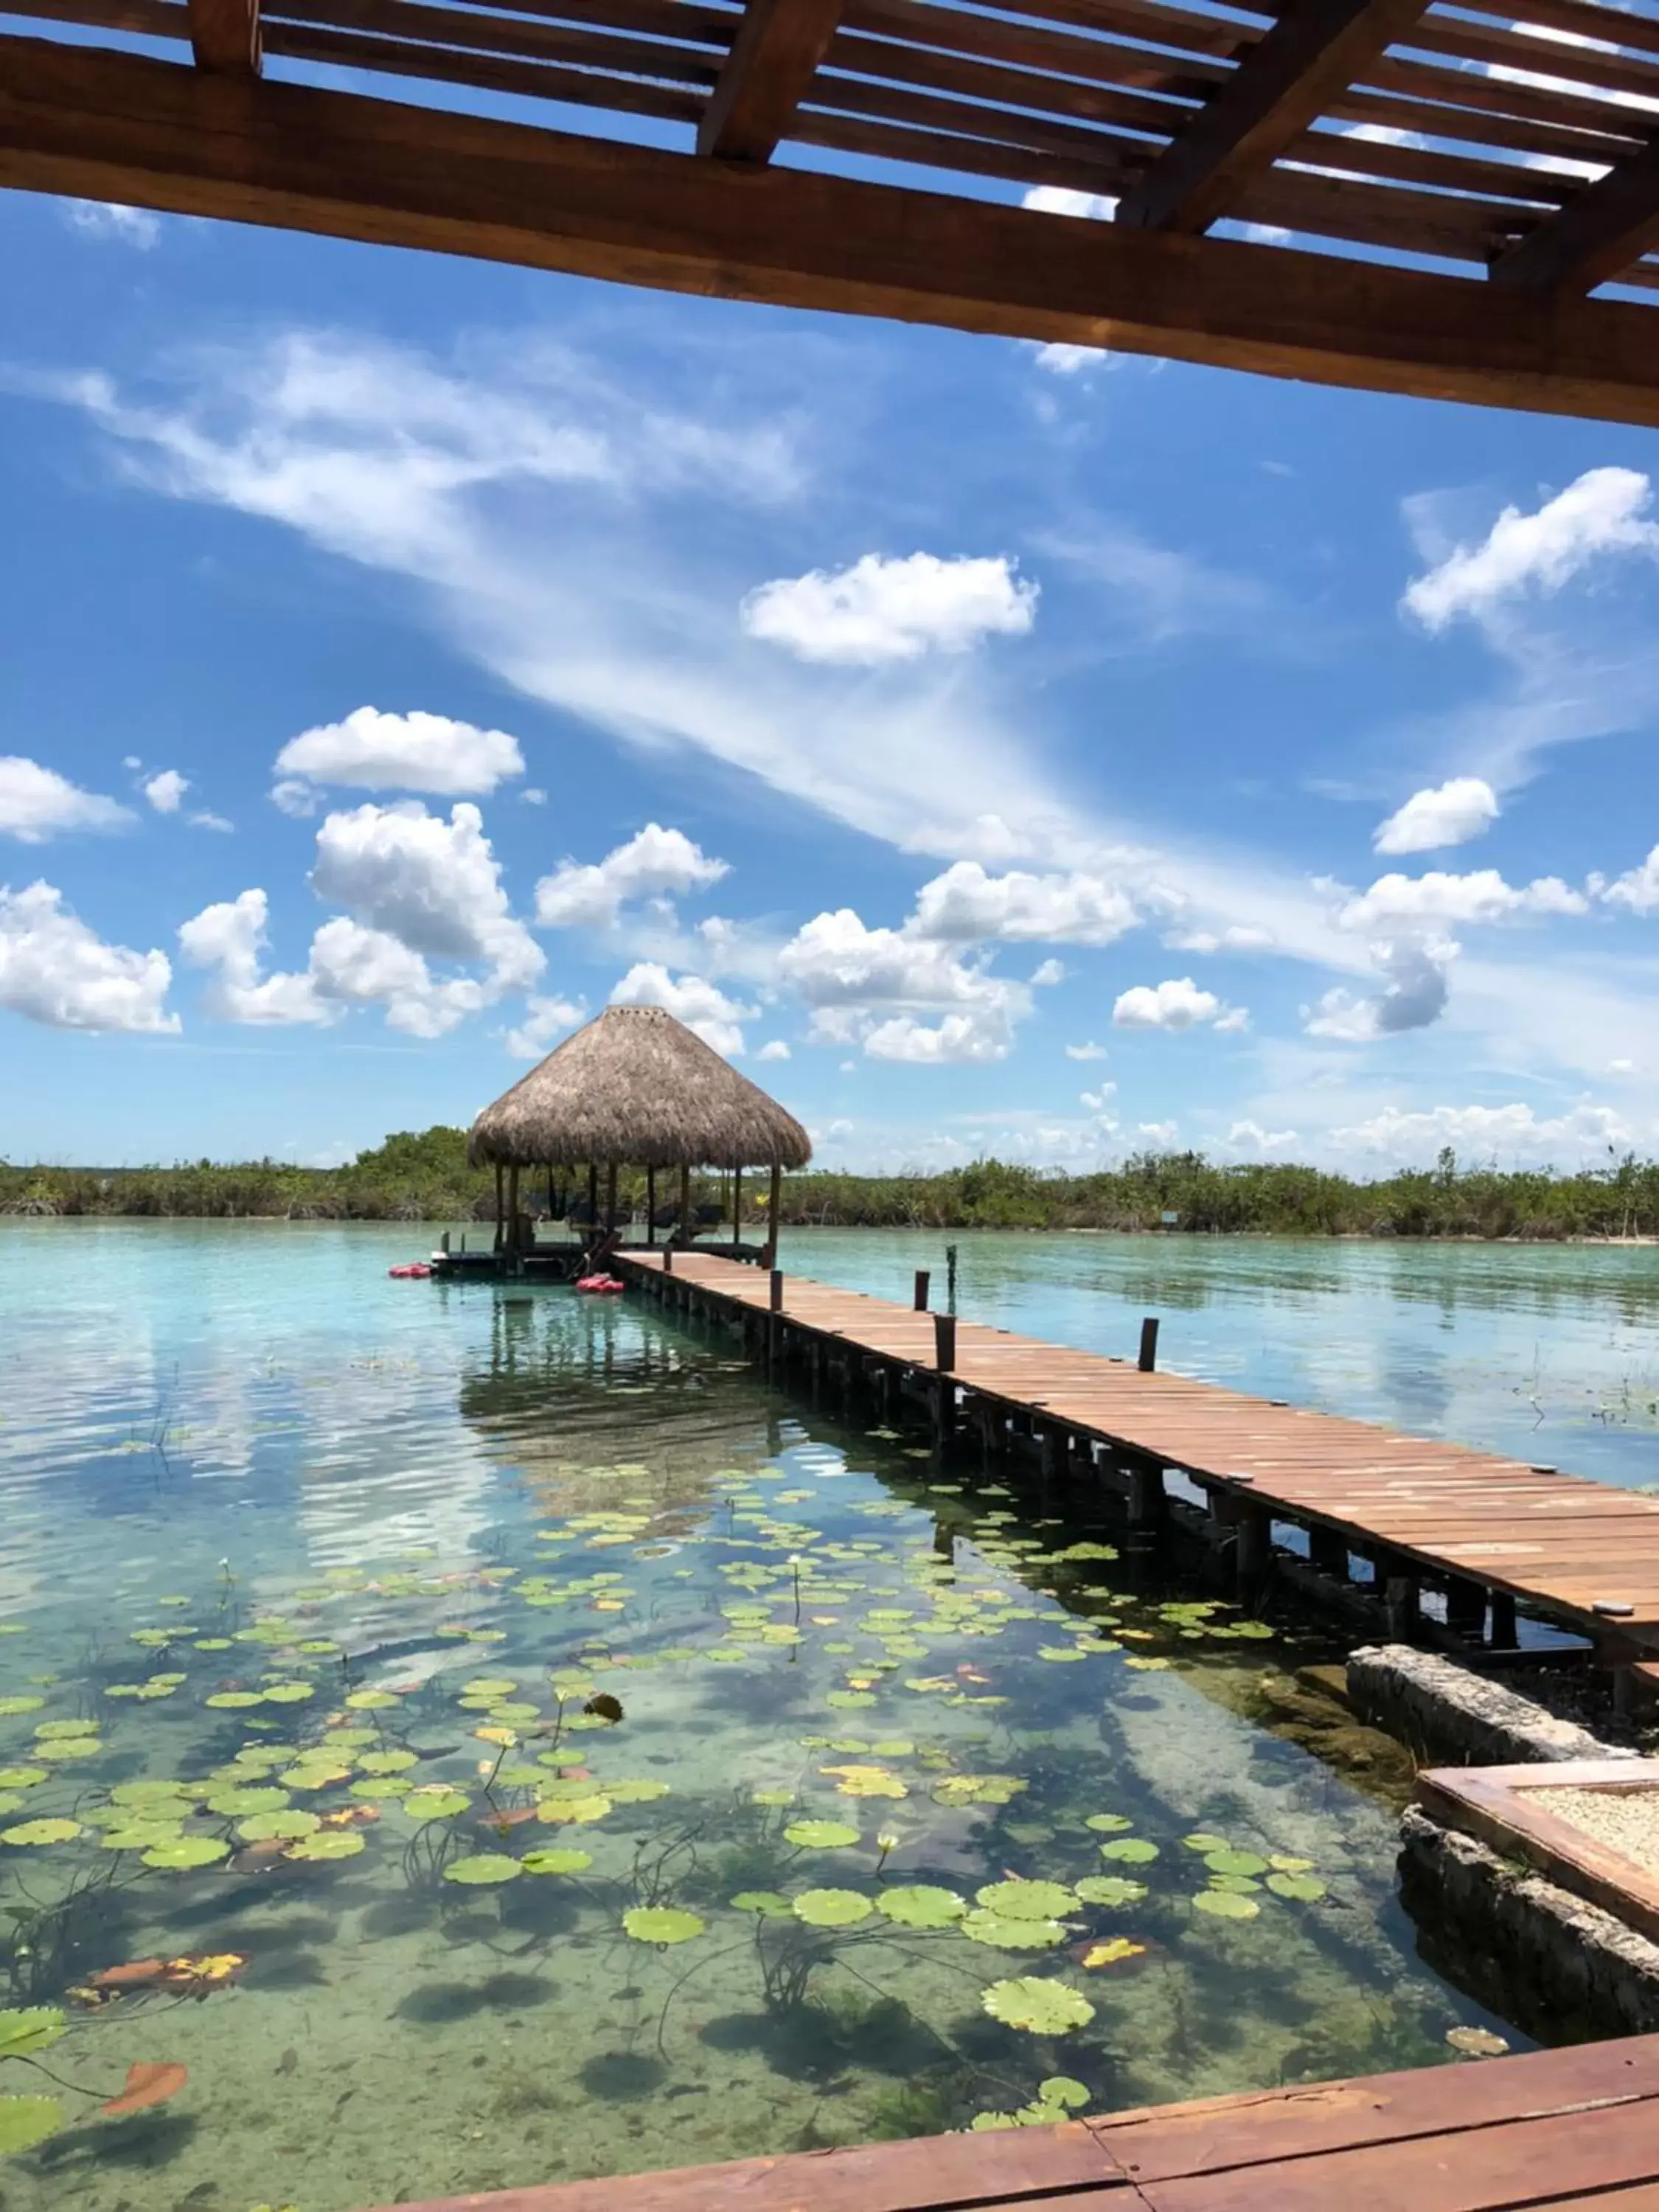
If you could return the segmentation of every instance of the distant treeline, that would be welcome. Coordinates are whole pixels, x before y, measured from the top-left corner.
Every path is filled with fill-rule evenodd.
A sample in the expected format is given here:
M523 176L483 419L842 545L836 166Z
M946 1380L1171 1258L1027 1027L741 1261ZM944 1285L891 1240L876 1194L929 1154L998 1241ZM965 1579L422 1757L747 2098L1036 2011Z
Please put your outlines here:
M1294 1164L1218 1164L1195 1152L1141 1153L1114 1167L1080 1176L1036 1170L990 1159L935 1174L870 1176L811 1171L785 1178L785 1224L867 1227L1155 1230L1200 1232L1558 1239L1659 1233L1659 1163L1629 1157L1573 1174L1462 1165L1448 1149L1433 1167L1365 1182ZM310 1169L270 1162L110 1170L0 1166L0 1213L442 1221L489 1220L495 1212L494 1175L466 1166L465 1131L441 1127L395 1135L339 1169ZM562 1206L586 1179L556 1176L550 1193L539 1176L526 1178L521 1202L538 1210ZM730 1177L695 1177L694 1200L705 1205L729 1196ZM766 1177L744 1178L745 1218L763 1219ZM623 1176L618 1193L629 1204L643 1205L644 1175ZM673 1177L659 1178L659 1203L676 1196Z

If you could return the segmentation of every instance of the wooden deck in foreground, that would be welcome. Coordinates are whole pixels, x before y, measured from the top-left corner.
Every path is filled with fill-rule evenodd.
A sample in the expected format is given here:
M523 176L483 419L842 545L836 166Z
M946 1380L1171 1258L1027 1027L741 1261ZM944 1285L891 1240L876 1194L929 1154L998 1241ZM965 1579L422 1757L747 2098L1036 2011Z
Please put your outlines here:
M1006 2133L965 2134L450 2199L412 2212L1510 2212L1510 2208L1600 2208L1600 2212L1659 2212L1659 2035L1514 2057L1227 2098Z
M1516 1599L1593 1638L1604 1661L1622 1668L1659 1650L1659 1499L1523 1462L1305 1410L959 1319L949 1374L938 1369L934 1315L785 1273L776 1292L766 1271L694 1252L677 1252L666 1273L662 1253L626 1255L617 1271L672 1304L739 1322L757 1349L866 1387L889 1413L908 1398L927 1398L938 1433L974 1437L993 1459L1016 1437L1035 1438L1047 1467L1094 1470L1127 1492L1137 1518L1156 1516L1166 1469L1181 1473L1207 1494L1212 1511L1235 1530L1242 1583L1271 1567L1273 1523L1290 1522L1308 1531L1313 1563L1345 1575L1350 1551L1371 1562L1402 1610L1414 1607L1420 1582L1446 1590L1449 1623L1480 1636L1489 1617L1493 1644L1512 1644Z

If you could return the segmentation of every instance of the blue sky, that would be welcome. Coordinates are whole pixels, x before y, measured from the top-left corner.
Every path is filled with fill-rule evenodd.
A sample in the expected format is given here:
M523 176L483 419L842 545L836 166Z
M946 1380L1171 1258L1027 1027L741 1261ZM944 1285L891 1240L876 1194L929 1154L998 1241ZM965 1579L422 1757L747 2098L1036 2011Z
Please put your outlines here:
M1451 1143L1466 1157L1567 1167L1656 1145L1659 539L1649 433L1315 389L1182 366L629 291L506 269L3 194L0 241L11 276L0 344L0 484L7 631L0 708L0 1156L111 1164L209 1155L335 1161L395 1128L466 1120L575 1023L614 997L665 1002L801 1114L826 1164L937 1166L984 1152L1080 1168L1152 1143L1380 1171Z

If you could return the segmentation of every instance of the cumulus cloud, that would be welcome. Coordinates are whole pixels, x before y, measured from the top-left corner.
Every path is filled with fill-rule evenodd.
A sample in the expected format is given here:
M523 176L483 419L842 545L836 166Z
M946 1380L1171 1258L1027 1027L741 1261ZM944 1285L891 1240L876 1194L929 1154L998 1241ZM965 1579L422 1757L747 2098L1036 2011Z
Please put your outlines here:
M1031 1010L1030 988L959 957L945 943L903 931L868 927L854 910L845 908L817 915L780 950L775 963L776 977L812 1008L812 1036L818 1041L846 1044L860 1039L872 1056L920 1061L1004 1058L1011 1048L1016 1024ZM955 1014L964 1018L930 1027L904 1018L925 1012Z
M179 811L185 792L191 787L189 781L175 769L165 769L147 778L142 787L143 794L155 811L164 814L173 814Z
M396 934L341 915L322 925L313 938L308 970L319 994L347 1006L381 1005L388 1027L422 1038L439 1037L492 1001L501 986L498 978L487 982L468 976L434 977L423 955Z
M1115 358L1109 350L1072 343L1056 341L1034 346L1034 366L1046 373L1066 377L1079 378L1114 364Z
M1381 942L1370 948L1372 959L1384 980L1381 991L1367 997L1342 986L1328 990L1306 1015L1305 1028L1310 1035L1350 1042L1368 1042L1430 1025L1442 1015L1448 1000L1447 963L1457 948L1443 942L1408 939L1397 943Z
M1599 876L1590 878L1590 888L1603 902L1638 915L1646 915L1659 909L1659 844L1651 848L1644 862L1610 881Z
M214 1018L246 1024L326 1024L340 1011L319 997L312 975L290 973L262 974L262 956L268 945L269 902L264 889L246 889L233 901L214 903L180 926L178 934L181 952L190 965L210 971L212 979L202 999L204 1010Z
M762 1061L787 1061L792 1058L790 1048L786 1041L773 1038L761 1047L757 1058Z
M1054 957L1042 960L1033 971L1029 980L1032 987L1044 988L1055 987L1066 980L1068 971L1062 962Z
M675 976L661 963L643 961L632 967L611 992L611 1005L660 1006L690 1029L716 1051L728 1057L740 1056L745 1048L741 1023L753 1018L757 1009L733 1002L711 981L693 973Z
M651 823L597 864L584 866L568 859L536 886L536 916L540 926L603 927L614 924L624 902L649 896L684 896L719 883L729 872L728 863L708 855L680 830Z
M1259 1157L1291 1149L1299 1143L1297 1133L1295 1129L1267 1130L1251 1118L1233 1122L1228 1132L1226 1144L1231 1150L1252 1152Z
M1120 1027L1146 1030L1182 1030L1198 1024L1214 1022L1223 1012L1222 1002L1213 994L1198 988L1190 977L1164 980L1155 986L1134 986L1118 995L1114 1006L1113 1020Z
M105 943L64 904L62 891L42 881L15 890L0 884L0 1006L47 1025L82 1030L173 1034L181 1027L178 1016L166 1011L164 1001L173 977L170 962L159 949L143 952Z
M1019 872L992 876L976 861L963 860L920 889L912 929L920 937L963 943L981 940L1064 942L1093 945L1108 945L1135 925L1139 918L1132 902L1116 884L1085 873L1039 875Z
M1066 1056L1075 1061L1091 1061L1103 1060L1109 1057L1107 1048L1091 1040L1077 1045L1068 1044L1064 1048Z
M1499 816L1498 800L1490 784L1479 777L1459 777L1436 787L1418 791L1377 827L1373 838L1374 850L1388 855L1401 854L1461 844L1480 834Z
M1176 929L1167 933L1162 940L1166 948L1210 955L1222 951L1245 952L1267 949L1276 942L1272 932L1263 927L1234 924L1218 930L1196 927Z
M869 1056L884 1060L931 1065L1000 1060L1008 1056L1012 1042L1011 1028L994 1010L975 1010L972 1012L947 1014L937 1024L930 1025L910 1015L896 1015L872 1027L864 1036L864 1049Z
M155 213L125 204L70 198L61 203L63 216L69 227L85 237L124 244L140 251L149 251L160 241L161 223Z
M871 665L915 659L930 651L963 653L993 634L1022 635L1032 629L1039 586L1019 578L1006 556L944 558L919 551L907 557L888 559L872 552L840 572L812 571L802 576L769 581L749 594L739 611L743 628L750 635L780 646L804 660Z
M319 831L312 885L323 900L344 908L360 923L392 937L422 957L485 963L498 989L533 982L545 964L544 956L522 923L511 915L499 868L476 805L457 803L447 822L412 799L383 806L372 803L328 816Z
M555 997L532 994L526 999L524 1020L506 1032L505 1043L512 1057L533 1060L542 1059L557 1040L584 1020L586 1006Z
M1168 1149L1176 1143L1179 1133L1178 1122L1173 1119L1155 1121L1144 1121L1136 1125L1134 1135L1148 1146Z
M1114 218L1118 204L1116 198L1091 194L1074 189L1047 185L1027 188L1022 198L1022 206L1028 210L1109 222Z
M1440 630L1462 615L1479 618L1506 600L1530 592L1547 594L1558 591L1603 556L1623 551L1659 552L1659 526L1645 517L1650 497L1650 481L1639 471L1612 466L1590 470L1529 514L1513 506L1504 507L1485 539L1475 544L1458 544L1431 568L1411 581L1402 605L1431 630Z
M525 763L518 739L506 733L421 710L393 714L364 704L336 722L311 727L283 745L273 765L279 780L273 796L285 811L296 811L308 787L331 785L375 790L397 789L451 797L492 793L502 781L524 774Z
M0 831L26 843L40 843L60 832L79 830L109 830L131 821L129 810L108 798L83 790L52 769L25 757L0 756Z
M1636 1133L1616 1110L1585 1103L1559 1116L1538 1116L1528 1104L1513 1103L1499 1107L1441 1105L1423 1112L1389 1109L1361 1123L1332 1131L1331 1141L1340 1152L1365 1152L1404 1163L1427 1163L1446 1146L1498 1160L1502 1166L1576 1164L1588 1158L1605 1158L1607 1149L1629 1146Z
M1524 915L1580 915L1588 911L1589 900L1558 878L1542 878L1520 887L1510 885L1497 871L1490 869L1462 874L1432 871L1415 878L1394 872L1377 879L1364 894L1348 901L1339 911L1338 924L1346 929L1388 933L1406 928L1437 928L1498 922Z

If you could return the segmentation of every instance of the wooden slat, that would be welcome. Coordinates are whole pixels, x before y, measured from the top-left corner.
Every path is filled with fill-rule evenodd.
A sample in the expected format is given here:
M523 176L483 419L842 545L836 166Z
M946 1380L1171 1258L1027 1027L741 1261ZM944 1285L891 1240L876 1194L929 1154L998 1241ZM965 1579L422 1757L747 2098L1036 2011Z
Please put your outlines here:
M1489 274L1495 283L1525 289L1585 293L1620 273L1659 243L1659 142L1620 162L1607 177L1581 188L1558 215L1536 228L1493 263Z
M1446 55L1462 60L1519 70L1601 92L1606 98L1622 94L1650 100L1659 97L1659 60L1632 58L1530 36L1520 28L1475 23L1436 10L1398 41L1403 48Z
M965 139L981 139L1077 158L1094 165L1114 179L1112 190L1118 190L1139 166L1144 143L1109 129L969 102L917 88L914 90L825 70L818 74L811 94L812 108L899 122L933 132L955 132Z
M1192 101L1200 100L1233 73L1227 64L1199 57L1165 57L1106 36L1079 36L1071 32L933 4L933 0L849 0L841 21L844 32L1071 76L1084 81L1108 82Z
M630 78L529 61L471 54L362 33L272 21L265 28L265 48L271 56L474 88L563 103L629 112L695 125L705 104L702 95Z
M697 146L702 155L756 163L769 162L806 94L836 31L843 0L749 0L699 131Z
M882 120L808 108L799 117L791 135L796 143L811 144L872 160L919 166L943 173L994 177L1025 185L1047 185L1095 196L1115 197L1124 179L1121 166L985 140L954 136Z
M1229 212L1243 188L1260 177L1310 127L1332 96L1347 86L1422 14L1422 0L1305 0L1276 23L1118 207L1117 222L1139 227L1197 233Z
M251 89L147 58L8 36L0 41L0 184L439 250L641 283L1194 360L1325 382L1659 424L1659 386L1648 308L1638 303L1548 301L1448 278L1221 240L1170 237L794 170L740 173L734 165L306 86L268 82Z
M422 45L440 45L531 60L559 62L574 67L709 88L717 72L714 59L690 48L411 0L270 0L266 21L305 23L330 29L366 32ZM444 64L434 56L434 69Z
M196 65L202 70L231 76L249 77L258 74L260 62L259 0L188 0L190 33Z
M959 55L843 32L833 39L823 64L838 77L849 75L900 82L948 91L985 102L1034 112L1097 119L1165 140L1191 115L1192 108L1129 88L1071 80L972 56ZM822 103L822 79L809 96ZM1148 157L1157 149L1148 143Z

